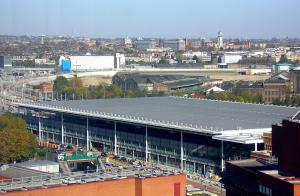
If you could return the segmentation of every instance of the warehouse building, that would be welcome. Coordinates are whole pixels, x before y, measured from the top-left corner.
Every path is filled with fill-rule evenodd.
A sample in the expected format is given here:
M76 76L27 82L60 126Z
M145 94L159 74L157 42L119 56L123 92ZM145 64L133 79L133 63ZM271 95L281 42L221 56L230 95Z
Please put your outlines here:
M224 160L236 160L249 157L251 151L263 148L263 133L271 130L271 125L291 116L298 112L299 108L268 105L251 104L220 101L190 99L171 97L141 98L64 101L34 103L16 103L20 113L28 123L28 128L42 140L65 144L84 146L89 149L91 145L105 152L112 152L117 155L126 157L135 158L156 164L169 166L200 174L217 173L224 169Z
M88 71L107 70L118 69L121 67L125 66L125 56L122 54L118 53L117 52L115 56L95 56L91 55L79 56L61 56L59 61L60 63L61 71L64 72L77 72Z

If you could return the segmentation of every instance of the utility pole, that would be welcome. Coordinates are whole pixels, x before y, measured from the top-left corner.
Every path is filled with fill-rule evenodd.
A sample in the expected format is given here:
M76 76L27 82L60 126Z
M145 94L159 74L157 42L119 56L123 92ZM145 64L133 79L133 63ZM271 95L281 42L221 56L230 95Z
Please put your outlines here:
M86 87L86 99L88 99L88 89Z
M103 97L104 96L103 98L105 99L106 97L106 89L105 85L103 85L104 91Z

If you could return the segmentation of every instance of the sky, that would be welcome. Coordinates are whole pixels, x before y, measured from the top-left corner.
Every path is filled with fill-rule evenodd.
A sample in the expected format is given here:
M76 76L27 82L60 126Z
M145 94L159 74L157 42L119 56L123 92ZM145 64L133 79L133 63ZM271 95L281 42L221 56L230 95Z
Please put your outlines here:
M299 12L300 4L300 0L0 0L0 34L11 35L62 35L91 37L98 38L133 37L184 38L215 37L220 29L224 34L225 38L263 38L282 37L300 38L300 17Z

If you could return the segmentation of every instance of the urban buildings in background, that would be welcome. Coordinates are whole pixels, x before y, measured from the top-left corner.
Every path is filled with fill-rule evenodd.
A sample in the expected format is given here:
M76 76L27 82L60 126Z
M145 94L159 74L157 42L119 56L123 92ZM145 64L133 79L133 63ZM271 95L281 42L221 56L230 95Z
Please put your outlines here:
M125 67L134 64L138 67L138 65L149 65L169 63L174 65L183 63L192 64L199 68L203 68L207 65L214 65L218 68L241 68L256 65L264 65L269 68L278 63L285 63L298 64L300 57L299 50L300 41L296 39L256 39L241 40L239 39L226 39L226 34L220 31L215 38L186 38L182 39L152 38L134 38L98 39L74 37L26 36L0 36L0 50L2 55L11 57L13 67L29 67L52 68L56 65L61 64L58 60L60 56L115 56L114 64L103 59L97 65L96 69L108 68ZM107 64L103 68L101 64ZM113 64L116 66L108 66Z
M59 36L0 36L0 87L1 108L25 119L29 130L35 134L40 148L51 148L52 156L58 159L51 162L28 162L1 166L0 177L6 182L0 183L0 191L14 195L57 194L66 193L75 195L84 191L93 194L100 189L114 195L122 191L131 195L148 195L150 186L157 188L150 194L161 195L182 195L193 192L210 191L219 194L224 191L221 182L225 183L227 195L244 194L253 195L296 195L298 189L297 156L290 156L291 146L297 147L298 111L300 103L300 40L288 38L278 39L228 39L225 32L219 31L210 38L153 38L129 37L112 39ZM87 173L88 168L93 170L90 174L76 173L79 169ZM57 171L52 176L49 168ZM197 189L189 188L192 183ZM39 176L39 181L35 178L33 174ZM283 120L282 126L277 124Z

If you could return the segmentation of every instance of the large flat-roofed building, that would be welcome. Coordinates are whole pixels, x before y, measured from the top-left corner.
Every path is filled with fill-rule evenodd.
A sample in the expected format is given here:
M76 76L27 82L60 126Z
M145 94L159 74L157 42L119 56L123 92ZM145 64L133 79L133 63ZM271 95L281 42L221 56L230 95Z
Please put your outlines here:
M229 102L223 101L204 100L169 97L151 98L136 98L64 101L33 103L17 103L20 113L28 123L28 128L44 140L59 143L90 147L91 145L99 147L103 152L112 152L120 156L135 158L157 164L164 165L202 174L209 172L217 173L224 168L224 160L235 160L249 157L252 150L263 148L263 133L271 130L271 125L280 121L280 119L288 118L298 112L299 108Z

